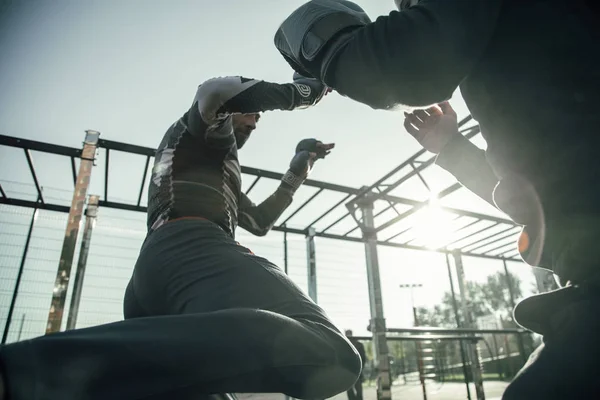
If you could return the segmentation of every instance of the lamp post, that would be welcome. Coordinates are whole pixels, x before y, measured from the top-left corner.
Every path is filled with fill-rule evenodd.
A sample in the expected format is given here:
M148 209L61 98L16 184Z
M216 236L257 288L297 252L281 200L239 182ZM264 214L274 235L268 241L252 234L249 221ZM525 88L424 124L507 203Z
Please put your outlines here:
M398 286L402 289L406 289L406 288L410 289L411 301L411 305L413 313L413 320L414 318L413 326L416 326L415 327L419 325L417 314L417 312L414 299L414 288L420 288L424 286L421 284L401 284Z

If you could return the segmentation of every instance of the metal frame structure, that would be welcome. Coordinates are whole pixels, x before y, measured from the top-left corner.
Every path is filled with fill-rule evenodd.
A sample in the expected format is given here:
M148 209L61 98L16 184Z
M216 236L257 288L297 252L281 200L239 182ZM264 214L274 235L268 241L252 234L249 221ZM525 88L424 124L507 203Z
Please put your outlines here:
M397 215L393 218L373 228L377 234L430 205L428 201L420 201L390 194L390 192L412 177L417 177L427 186L421 172L435 163L433 157L423 161L418 160L426 152L421 150L370 187L356 188L308 179L303 185L318 189L311 197L301 204L283 221L273 227L273 231L285 232L307 236L315 224L345 205L349 211L325 228L310 233L316 237L364 243L364 239L357 231L366 229L363 219L356 216L361 204L387 205L372 216L376 220L392 209ZM490 259L521 261L513 244L520 227L511 220L451 207L439 207L443 211L452 214L454 221L461 221L460 227L453 233L457 235L452 242L434 250L423 245L413 244L414 238L402 241L398 239L402 236L410 237L411 233L408 229L382 240L377 240L376 245L416 250L450 253L455 249L465 256ZM98 203L99 208L111 208L131 211L146 212L148 207L140 204L147 180L148 167L156 149L99 138L96 145L99 151L105 151L104 191ZM45 201L42 190L33 162L32 153L39 152L63 156L70 159L74 186L77 182L76 159L86 159L81 149L8 136L0 135L0 146L23 149L39 198L39 202L11 196L0 186L0 204L4 204L62 212L69 212L70 208L64 205L50 203ZM110 155L118 152L139 155L146 157L137 202L133 203L124 203L111 200L108 192ZM322 214L308 224L296 225L292 219L323 192L332 192L344 195L342 199L334 203ZM242 166L242 174L253 177L252 183L247 190L247 195L261 179L280 180L284 174L277 172ZM350 216L358 222L356 227L342 234L330 233L331 229ZM438 193L437 197L442 198L460 189L461 185L456 183ZM472 138L480 131L476 124L461 131L467 138ZM408 165L413 170L399 177L394 183L386 183ZM463 235L459 233L478 226L475 231ZM459 125L464 125L470 118L465 118ZM502 244L483 250L491 244ZM400 213L399 208L409 209Z
M420 159L426 154L424 150L414 155L369 187L356 188L308 179L303 185L319 189L315 193L292 211L290 215L272 229L284 233L284 250L287 254L286 234L302 234L307 240L307 264L310 297L317 301L316 282L315 237L363 243L365 247L371 316L370 329L373 334L374 356L379 375L377 393L380 400L391 399L391 387L385 323L382 300L377 247L382 246L445 253L446 257L457 254L488 259L520 261L514 244L520 227L510 220L450 207L441 207L441 210L452 215L457 226L451 242L434 249L416 243L411 226L383 239L377 238L400 222L427 207L431 203L394 195L392 191L410 179L417 178L429 189L422 171L434 164L436 158ZM87 131L82 149L0 135L0 146L23 149L37 193L38 202L11 196L0 186L0 204L4 204L70 213L48 321L48 333L60 330L78 228L82 217L86 193L98 151L104 152L104 194L97 199L97 207L143 212L148 208L141 203L146 184L149 166L156 149L102 139L97 131ZM71 207L46 202L32 159L32 152L44 152L69 158L75 187ZM145 164L136 202L126 203L111 200L108 193L110 155L118 152L145 157ZM322 214L308 224L294 224L294 218L309 204L326 191L341 194L343 198L334 203ZM247 195L261 179L280 180L284 174L242 166L242 173L254 177L246 193ZM342 207L346 206L347 212L324 229L317 229L314 225ZM466 138L472 138L480 132L477 125L467 126L471 118L467 117L458 124ZM350 216L357 223L354 228L344 233L332 233L331 229ZM461 185L456 183L437 193L437 198L442 198L460 189ZM79 173L76 172L76 158L81 159ZM393 217L380 222L389 212L394 213Z

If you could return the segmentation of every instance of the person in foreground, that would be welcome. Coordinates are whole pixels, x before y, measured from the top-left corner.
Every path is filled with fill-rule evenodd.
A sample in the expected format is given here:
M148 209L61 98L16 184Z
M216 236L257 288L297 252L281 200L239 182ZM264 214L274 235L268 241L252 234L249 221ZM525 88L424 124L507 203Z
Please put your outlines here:
M124 304L125 321L53 334L0 347L0 358L6 391L2 400L165 399L192 400L207 398L209 394L275 392L301 399L329 398L352 387L361 373L361 358L349 341L333 324L322 309L303 293L280 268L235 242L237 225L256 235L265 235L292 201L295 192L306 178L317 159L324 158L334 146L314 139L301 140L276 192L256 206L241 190L241 172L237 154L255 130L260 111L291 110L315 105L326 93L326 87L318 81L295 76L294 82L282 85L243 77L215 78L200 84L191 108L168 129L157 151L149 190L148 233L125 293Z
M600 329L600 245L600 187L596 184L600 171L599 143L600 113L595 111L600 90L600 68L596 65L600 55L600 2L586 0L534 0L525 2L513 0L395 0L399 9L372 21L356 3L340 0L312 0L301 6L283 21L275 35L275 46L296 72L318 79L341 94L377 110L422 109L449 100L458 87L472 116L480 125L488 149L481 151L456 131L431 151L439 152L438 163L452 172L462 182L524 227L518 246L524 260L532 266L552 270L562 288L524 299L514 310L517 323L544 336L544 343L505 391L504 399L541 399L585 398L600 391L599 336ZM418 113L408 119L420 118Z

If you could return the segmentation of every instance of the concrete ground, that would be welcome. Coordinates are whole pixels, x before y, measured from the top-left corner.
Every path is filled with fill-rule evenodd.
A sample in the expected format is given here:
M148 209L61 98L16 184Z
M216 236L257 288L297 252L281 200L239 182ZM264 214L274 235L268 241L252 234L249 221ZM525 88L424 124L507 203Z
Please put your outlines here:
M431 381L426 382L427 400L464 400L468 399L467 394L465 383L449 383L441 384ZM423 400L423 392L421 384L411 383L406 385L394 385L392 389L392 400ZM497 381L486 381L484 384L485 400L500 400L503 392L507 386L509 382ZM283 400L284 396L280 394L238 394L237 398L247 400ZM363 400L376 400L375 386L365 386L363 390ZM343 393L331 398L335 400L347 400L347 395ZM476 400L476 394L474 385L470 385L471 400Z
M426 385L427 400L468 400L466 386L464 383L447 383L441 384L436 382L428 381ZM423 400L423 389L421 385L412 383L405 385L394 385L392 388L392 400ZM484 383L484 391L486 400L500 400L503 392L509 383L500 381L489 381ZM376 400L375 386L363 388L363 396L364 400ZM474 385L470 384L470 389L471 399L475 400L477 398ZM347 396L344 392L332 398L336 400L347 400Z

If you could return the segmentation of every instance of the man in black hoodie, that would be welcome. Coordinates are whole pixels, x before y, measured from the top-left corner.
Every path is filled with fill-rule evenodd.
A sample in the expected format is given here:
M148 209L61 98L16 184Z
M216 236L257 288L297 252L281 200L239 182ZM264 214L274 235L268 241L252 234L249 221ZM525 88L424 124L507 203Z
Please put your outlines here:
M283 56L299 74L319 79L341 94L378 110L425 108L449 99L458 87L487 144L486 153L479 151L461 135L452 135L445 142L438 161L462 182L525 227L518 245L526 263L553 271L564 288L526 299L516 307L515 316L520 324L544 335L545 344L534 355L505 393L505 398L575 398L600 389L596 377L600 371L596 358L600 353L597 337L599 332L600 254L600 191L596 182L600 171L599 143L600 115L595 109L600 88L599 4L589 0L421 0L395 1L400 10L372 21L358 5L345 0L312 0L300 7L285 20L275 35L275 45Z

